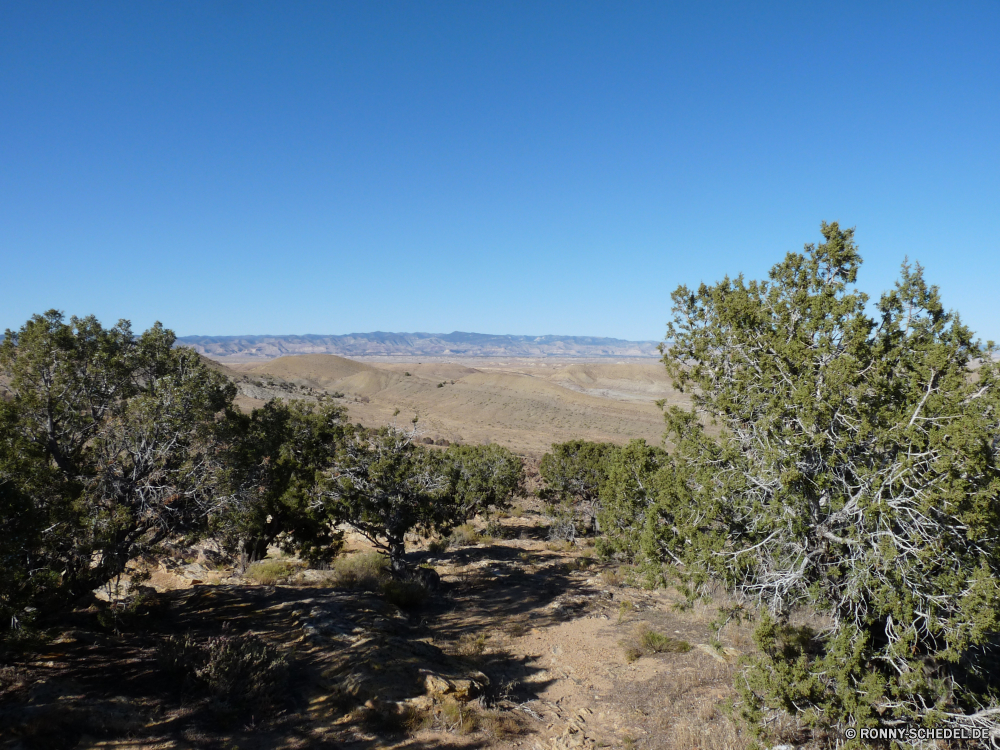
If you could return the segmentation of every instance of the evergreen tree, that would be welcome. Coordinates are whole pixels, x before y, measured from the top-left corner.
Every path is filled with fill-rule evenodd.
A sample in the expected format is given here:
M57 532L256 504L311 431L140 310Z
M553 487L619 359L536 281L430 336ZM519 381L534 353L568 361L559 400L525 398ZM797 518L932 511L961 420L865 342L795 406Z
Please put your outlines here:
M126 320L106 330L94 317L65 319L55 310L33 317L18 332L8 330L0 347L0 367L5 393L0 406L0 484L5 485L1 519L6 529L17 529L17 539L4 554L2 575L20 594L3 593L5 607L28 591L39 608L59 607L122 574L127 563L170 534L199 526L207 487L207 470L215 415L230 404L236 390L220 375L207 367L193 350L173 348L175 335L158 324L136 337Z
M692 584L714 575L766 612L756 634L761 653L745 677L744 694L747 715L759 721L768 710L784 709L815 725L831 727L899 723L988 728L1000 733L996 651L1000 620L1000 476L998 472L999 390L993 345L981 346L956 314L944 310L937 287L927 285L920 267L904 264L899 282L876 303L877 317L867 315L867 297L853 288L861 261L851 231L823 223L824 243L787 256L763 282L738 278L676 291L664 362L678 386L692 395L692 409L668 409L668 429L676 449L673 465L659 473L657 497L640 502L643 520L631 509L623 512L643 529L645 556L670 563ZM799 605L826 612L833 625L822 633L792 626L789 615Z

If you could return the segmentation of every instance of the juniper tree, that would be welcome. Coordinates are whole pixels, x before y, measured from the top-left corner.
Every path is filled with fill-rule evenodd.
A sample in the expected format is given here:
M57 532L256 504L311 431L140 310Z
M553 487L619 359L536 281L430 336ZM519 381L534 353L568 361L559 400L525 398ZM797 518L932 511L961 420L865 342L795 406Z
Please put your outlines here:
M86 593L124 572L127 563L169 534L201 524L200 502L206 492L207 460L215 415L233 401L234 389L222 376L208 368L193 350L173 348L175 335L158 324L136 337L126 320L107 330L94 317L65 319L55 310L34 317L17 331L8 330L0 347L0 372L5 396L0 404L0 483L7 485L2 521L25 541L20 555L4 557L8 580L19 580L18 564L30 565L27 574L32 580L19 589L50 593L44 604L55 606Z
M405 538L410 531L444 533L475 515L506 507L523 486L523 463L507 449L495 445L455 447L445 452L435 451L415 443L416 427L406 432L393 425L376 430L354 429L343 441L318 504L333 522L348 524L389 557L391 573L397 578L407 578L411 574L405 559Z
M582 440L573 440L552 445L552 450L544 455L540 463L539 472L546 485L539 494L542 499L552 504L567 507L571 522L575 524L577 516L581 517L591 532L598 530L601 489L607 475L607 459L616 448L613 443L601 443Z
M299 554L312 562L329 562L342 548L342 536L314 506L320 481L333 462L347 431L343 421L344 410L337 406L273 400L247 414L230 408L218 427L215 478L217 494L209 504L212 533L226 551L240 558L244 564L263 558L269 546L277 542L287 551Z
M817 726L916 724L987 728L1000 735L996 650L1000 621L1000 501L998 384L992 344L982 346L955 313L944 310L938 289L925 283L921 266L905 264L895 288L881 296L870 317L867 297L854 288L861 262L852 232L823 223L824 243L787 256L763 282L737 278L676 292L664 361L677 386L692 395L692 410L668 409L668 432L676 448L673 465L660 474L657 498L644 505L643 548L648 556L675 564L681 576L697 583L712 574L766 612L756 634L761 653L747 673L743 691L747 715L760 720L768 710L784 709ZM814 607L829 616L831 626L818 632L791 626L789 615L798 606Z
M661 474L670 463L669 458L664 450L638 439L610 452L602 463L603 474L600 490L600 522L605 535L598 541L599 549L603 554L611 554L634 560L641 555L645 538L645 526L653 517L650 512L657 501L663 484ZM657 551L653 551L652 558L658 557Z
M440 456L414 443L417 430L403 431L391 425L377 430L368 430L358 427L348 434L341 446L316 506L335 523L346 523L371 542L374 547L389 556L391 572L395 578L407 578L409 573L405 558L405 537L412 529L429 530L440 522L448 480Z
M525 474L522 460L508 449L495 444L452 446L444 452L444 468L448 476L447 503L441 504L438 527L461 524L479 514L488 515L492 512L509 508L514 498L524 491Z

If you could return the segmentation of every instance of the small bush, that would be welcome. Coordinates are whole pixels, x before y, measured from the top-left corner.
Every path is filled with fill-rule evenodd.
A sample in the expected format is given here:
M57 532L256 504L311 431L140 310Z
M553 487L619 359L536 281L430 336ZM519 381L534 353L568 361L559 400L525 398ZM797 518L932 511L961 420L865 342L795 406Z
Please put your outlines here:
M612 587L621 587L626 583L624 578L618 569L610 569L602 572L601 577L605 584Z
M688 642L661 634L651 630L645 630L641 636L640 641L644 649L654 653L685 653L691 650L691 646Z
M452 530L449 540L452 545L457 547L470 545L478 543L482 541L482 537L475 529L472 524L467 523L459 526Z
M371 591L379 591L389 578L388 568L389 562L386 556L378 552L372 551L357 553L334 560L329 580L331 585L338 587Z
M383 583L382 590L384 599L403 610L410 610L419 608L426 600L429 594L425 587L417 583L406 581L397 581L391 580Z
M493 539L503 539L507 538L507 531L498 518L491 518L484 529L484 536Z
M436 554L440 554L446 551L449 545L449 538L441 538L432 540L429 542L427 548L429 553Z
M643 654L642 650L638 647L634 645L629 645L623 644L625 658L628 663L632 663L638 660Z
M301 565L291 561L266 559L251 564L247 570L246 577L261 585L273 585L285 581L294 573L301 569Z
M158 660L165 671L182 676L230 705L247 706L271 701L283 693L288 679L289 665L287 659L275 648L254 634L234 635L225 634L199 642L189 636L172 636L163 643L158 652Z

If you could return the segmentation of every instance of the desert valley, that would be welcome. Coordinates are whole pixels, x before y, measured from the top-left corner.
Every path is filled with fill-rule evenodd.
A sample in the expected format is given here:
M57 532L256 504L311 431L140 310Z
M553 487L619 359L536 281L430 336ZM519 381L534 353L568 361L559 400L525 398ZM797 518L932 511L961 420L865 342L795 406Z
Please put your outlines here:
M593 538L553 539L551 511L540 497L539 459L556 443L576 439L623 444L633 439L661 442L664 416L656 402L683 403L659 360L594 358L373 356L359 361L331 354L305 354L242 361L202 359L237 385L236 407L249 412L273 400L339 404L350 420L374 429L396 421L410 428L416 415L417 442L427 446L497 443L523 457L528 483L508 511L474 519L443 539L408 534L408 562L436 570L441 582L415 599L393 595L385 565L364 536L347 529L346 547L331 565L316 567L273 546L266 558L243 568L226 561L212 542L173 540L157 554L138 560L124 578L49 634L36 653L5 670L0 714L7 748L429 748L537 748L541 750L606 747L735 748L747 743L736 723L725 714L737 657L751 642L738 624L716 631L713 605L677 610L684 597L674 591L645 588L637 571L596 555ZM254 695L242 702L173 678L163 682L164 642L208 642L227 633L254 634L284 656L280 696L271 697L266 717L254 713ZM110 621L107 607L128 607Z
M417 415L422 437L452 443L478 443L495 442L523 454L539 457L554 443L574 439L623 443L638 437L658 445L663 435L663 414L656 401L679 402L682 395L672 388L662 363L652 358L607 361L602 359L465 358L404 361L355 360L324 354L279 357L265 362L221 364L241 390L237 403L248 410L273 397L315 398L335 394L353 420L372 427L390 423L399 409L398 422L407 422Z

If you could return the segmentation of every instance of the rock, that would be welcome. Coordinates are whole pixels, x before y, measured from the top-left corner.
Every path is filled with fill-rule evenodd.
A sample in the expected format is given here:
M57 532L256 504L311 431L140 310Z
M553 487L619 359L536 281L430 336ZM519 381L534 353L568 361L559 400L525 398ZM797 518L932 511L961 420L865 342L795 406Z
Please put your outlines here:
M450 678L434 673L427 673L424 678L424 687L428 696L438 700L448 698L461 702L466 702L478 696L490 683L488 677L480 672L474 672L467 678Z

